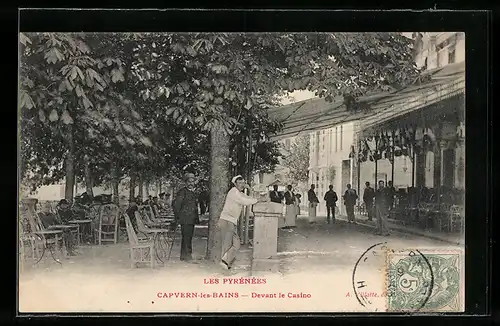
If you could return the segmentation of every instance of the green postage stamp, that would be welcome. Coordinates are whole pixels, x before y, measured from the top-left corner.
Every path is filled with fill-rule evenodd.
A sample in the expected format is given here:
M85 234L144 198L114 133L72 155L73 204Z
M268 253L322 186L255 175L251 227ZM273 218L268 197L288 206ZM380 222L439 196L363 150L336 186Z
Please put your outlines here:
M387 251L386 265L387 312L464 312L464 257L463 252L456 250L442 250L415 249L411 250Z

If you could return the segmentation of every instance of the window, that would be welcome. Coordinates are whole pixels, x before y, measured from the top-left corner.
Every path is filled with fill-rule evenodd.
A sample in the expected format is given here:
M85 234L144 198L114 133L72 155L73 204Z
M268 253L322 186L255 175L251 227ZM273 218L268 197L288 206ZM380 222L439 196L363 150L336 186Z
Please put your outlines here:
M323 134L322 139L322 148L324 151L325 147L325 137ZM324 132L323 133L324 135Z
M339 151L338 150L338 140L337 142L338 136L338 127L336 127L335 130L335 152Z
M341 124L340 129L340 149L342 152L343 142L343 127Z
M448 64L455 63L455 48L450 47L448 50Z
M332 148L333 140L333 132L330 128L329 132L330 134L330 140L329 144L330 152L334 151L333 150Z

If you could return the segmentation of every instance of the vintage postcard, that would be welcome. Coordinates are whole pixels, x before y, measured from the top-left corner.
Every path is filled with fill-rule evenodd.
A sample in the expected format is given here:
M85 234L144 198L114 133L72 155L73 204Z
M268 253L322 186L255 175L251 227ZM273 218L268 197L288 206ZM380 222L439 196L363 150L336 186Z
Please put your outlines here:
M18 226L19 313L78 313L103 312L212 313L294 312L325 313L364 312L432 313L464 311L465 263L465 34L459 31L442 32L384 33L19 33L20 184Z

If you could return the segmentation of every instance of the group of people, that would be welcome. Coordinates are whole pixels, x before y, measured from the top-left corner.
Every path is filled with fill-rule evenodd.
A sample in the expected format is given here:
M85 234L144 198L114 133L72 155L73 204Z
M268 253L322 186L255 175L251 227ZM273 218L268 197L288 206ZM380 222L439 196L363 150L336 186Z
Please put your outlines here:
M370 183L366 182L366 187L363 194L363 198L368 214L368 220L373 220L373 216L376 215L377 221L377 234L382 235L389 235L387 223L389 212L393 208L395 189L390 180L385 187L385 182L380 179L377 190L370 187ZM346 210L348 223L356 224L355 215L355 207L358 197L356 190L349 184L347 184L346 190L342 196ZM328 191L324 194L324 200L326 204L327 214L327 223L335 222L335 213L337 205L338 197L331 184ZM315 191L315 185L313 184L308 192L309 212L309 223L315 223L316 211L320 202Z
M285 214L284 219L280 221L280 227L285 229L292 228L296 228L296 221L297 217L300 213L301 195L294 192L292 185L287 185L285 193L279 192L279 185L273 185L273 190L269 192L270 201L276 203L285 204Z
M66 226L71 224L70 221L80 214L80 210L75 211L69 201L62 199L57 205L54 212L50 203L46 202L41 208L41 210L38 214L43 227L47 229L56 226L62 225ZM63 233L62 235L65 242L67 252L69 256L75 256L77 253L75 249L75 245L76 239L74 239L74 235L69 228L62 228Z
M369 221L373 220L373 216L375 215L377 220L377 234L382 235L389 235L388 224L388 218L390 210L393 208L396 191L391 180L389 181L386 186L384 181L380 180L378 183L377 191L371 187L369 182L365 182L365 189L363 195L363 199L366 209Z
M358 196L355 190L351 186L350 184L347 184L347 189L342 197L345 205L348 219L348 223L355 223L354 211L354 207L356 203ZM325 194L323 198L326 204L327 212L327 220L328 224L335 222L335 217L338 198L337 193L333 189L333 185L329 185L329 190ZM315 185L313 184L308 192L309 210L309 223L311 224L315 223L315 219L317 212L317 207L320 203L315 191Z
M224 205L218 221L217 234L222 245L220 265L226 269L231 269L233 263L240 246L240 239L237 233L237 226L238 220L242 212L243 207L255 204L260 200L244 194L244 189L250 188L242 176L239 175L232 178L231 183L231 188L226 196ZM175 225L180 224L182 237L181 242L181 252L180 259L184 261L192 261L192 240L195 226L199 221L199 209L198 211L199 199L195 190L195 177L193 173L188 173L184 176L185 186L178 191L173 201L173 207L175 219Z

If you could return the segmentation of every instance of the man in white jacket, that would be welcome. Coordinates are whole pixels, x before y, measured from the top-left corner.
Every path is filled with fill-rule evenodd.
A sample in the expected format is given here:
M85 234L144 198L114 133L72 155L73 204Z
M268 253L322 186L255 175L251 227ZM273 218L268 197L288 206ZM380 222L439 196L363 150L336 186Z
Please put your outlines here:
M245 206L252 205L258 202L258 200L244 194L243 191L248 186L242 176L239 175L232 178L233 187L230 190L226 196L225 203L218 223L221 235L222 249L222 258L221 265L225 268L230 269L240 247L240 239L237 233L237 224L243 208Z

